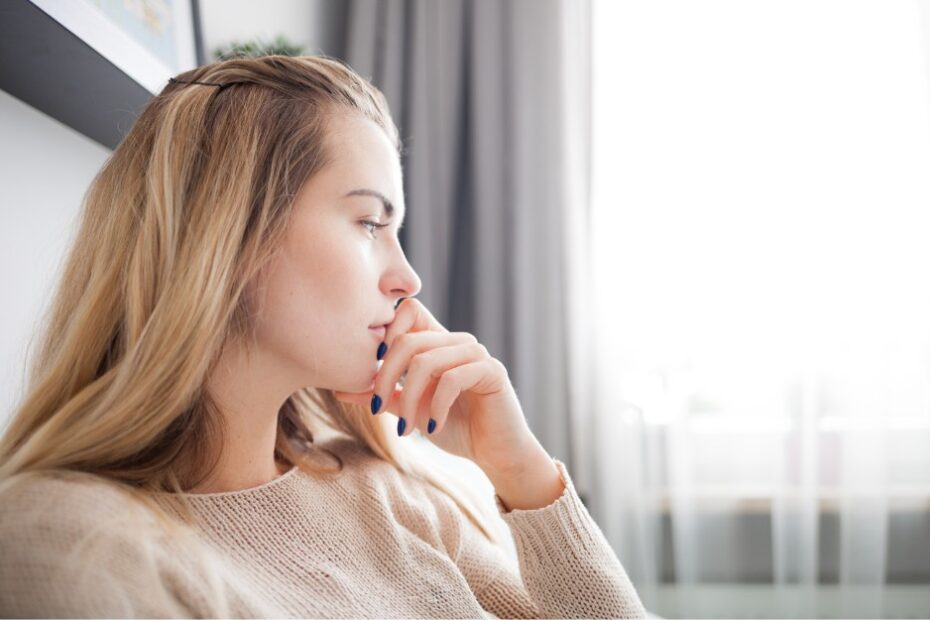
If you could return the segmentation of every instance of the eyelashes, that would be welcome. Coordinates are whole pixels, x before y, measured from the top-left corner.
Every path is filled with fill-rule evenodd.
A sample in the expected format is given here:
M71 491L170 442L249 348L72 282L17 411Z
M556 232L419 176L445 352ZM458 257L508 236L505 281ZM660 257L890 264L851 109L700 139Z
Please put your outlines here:
M384 228L389 226L391 224L380 224L376 222L368 220L364 220L359 223L368 228L374 238L378 237L374 229Z

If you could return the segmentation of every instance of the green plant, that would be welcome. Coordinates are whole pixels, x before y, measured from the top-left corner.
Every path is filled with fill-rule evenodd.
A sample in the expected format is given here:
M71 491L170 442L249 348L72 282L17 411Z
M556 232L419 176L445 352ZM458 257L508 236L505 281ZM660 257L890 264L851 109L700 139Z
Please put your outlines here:
M278 35L272 42L264 42L259 38L243 42L235 41L225 46L221 46L214 49L213 53L216 60L247 57L251 58L269 55L276 55L297 56L303 54L304 47L290 42L282 35Z

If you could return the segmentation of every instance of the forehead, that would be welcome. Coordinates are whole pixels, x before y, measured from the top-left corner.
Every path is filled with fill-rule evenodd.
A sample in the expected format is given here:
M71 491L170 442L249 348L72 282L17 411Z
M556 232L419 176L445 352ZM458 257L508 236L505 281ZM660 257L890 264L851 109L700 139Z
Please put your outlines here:
M385 130L369 119L355 115L337 114L328 119L327 130L328 153L331 158L328 172L346 185L342 191L343 195L350 191L363 188L373 190L382 194L396 207L396 215L403 215L404 205L402 174L400 159Z

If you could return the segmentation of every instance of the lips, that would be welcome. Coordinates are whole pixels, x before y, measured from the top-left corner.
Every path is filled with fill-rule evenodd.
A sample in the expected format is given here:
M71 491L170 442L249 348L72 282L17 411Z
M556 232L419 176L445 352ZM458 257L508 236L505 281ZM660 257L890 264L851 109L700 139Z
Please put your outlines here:
M373 335L377 336L383 342L386 332L387 326L391 324L394 320L395 316L390 316L385 320L369 326L369 329Z
M369 325L369 328L375 329L381 327L385 327L389 325L393 322L395 317L392 316L387 318L386 320L377 322L374 324Z

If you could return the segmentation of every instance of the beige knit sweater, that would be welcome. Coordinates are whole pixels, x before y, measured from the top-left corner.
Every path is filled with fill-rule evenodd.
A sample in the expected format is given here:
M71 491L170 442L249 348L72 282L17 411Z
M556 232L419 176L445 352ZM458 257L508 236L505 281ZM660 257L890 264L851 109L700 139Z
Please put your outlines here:
M223 569L214 582L191 566L182 551L166 544L145 552L132 531L95 527L126 507L122 495L93 483L45 477L19 486L0 498L0 617L354 617L377 618L591 617L642 618L647 615L624 569L579 498L563 463L553 459L567 487L561 497L545 508L507 511L496 494L492 499L515 544L518 562L483 536L450 498L426 483L403 474L356 442L342 438L324 444L343 459L345 468L338 480L322 480L295 468L266 484L242 491L189 495L202 526L199 534ZM75 568L67 568L61 559L102 528L103 553ZM177 498L167 494L156 496L159 504L171 510ZM214 587L222 590L232 607L220 609Z

